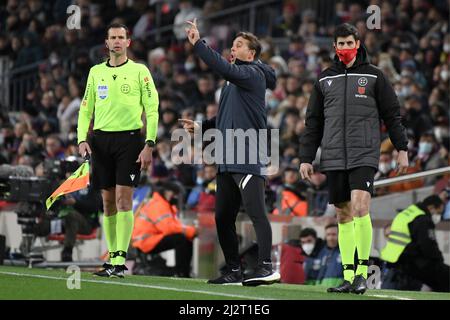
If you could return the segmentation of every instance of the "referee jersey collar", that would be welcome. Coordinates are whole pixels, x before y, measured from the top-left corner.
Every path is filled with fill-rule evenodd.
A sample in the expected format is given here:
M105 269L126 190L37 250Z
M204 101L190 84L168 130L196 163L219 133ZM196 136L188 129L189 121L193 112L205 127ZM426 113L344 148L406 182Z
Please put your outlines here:
M106 65L107 67L114 68L120 67L126 64L126 62L127 64L129 60L127 57L127 60L123 63L119 65L115 66L110 65L110 59L107 60Z

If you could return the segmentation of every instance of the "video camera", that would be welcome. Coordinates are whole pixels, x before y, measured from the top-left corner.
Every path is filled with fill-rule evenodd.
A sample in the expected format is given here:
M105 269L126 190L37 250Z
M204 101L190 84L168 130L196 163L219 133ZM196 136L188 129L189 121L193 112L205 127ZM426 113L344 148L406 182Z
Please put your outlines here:
M45 176L51 179L65 179L67 173L71 173L77 170L80 164L75 157L74 158L70 158L63 160L58 160L46 159L44 162L44 172Z
M0 200L17 203L15 211L17 215L17 223L21 225L22 235L21 252L25 255L29 254L31 249L34 237L34 229L40 218L45 215L52 218L57 216L62 202L59 200L54 203L51 210L47 211L45 205L45 201L58 186L65 177L66 173L75 171L79 164L77 161L55 160L46 160L44 163L44 169L45 177L35 177L32 169L24 166L16 166L4 165L0 166Z

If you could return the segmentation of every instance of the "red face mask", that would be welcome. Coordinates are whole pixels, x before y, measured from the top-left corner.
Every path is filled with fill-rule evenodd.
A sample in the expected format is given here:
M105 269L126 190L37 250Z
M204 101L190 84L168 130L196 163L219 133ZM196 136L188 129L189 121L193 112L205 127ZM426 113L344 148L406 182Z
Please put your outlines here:
M357 53L357 49L356 47L352 49L336 49L336 53L341 61L346 65L352 61L355 57Z

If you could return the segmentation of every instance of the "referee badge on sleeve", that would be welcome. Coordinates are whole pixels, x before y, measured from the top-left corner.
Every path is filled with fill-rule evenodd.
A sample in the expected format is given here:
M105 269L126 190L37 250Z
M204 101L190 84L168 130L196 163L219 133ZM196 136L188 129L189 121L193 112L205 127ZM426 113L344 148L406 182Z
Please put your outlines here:
M100 99L104 99L107 98L108 94L108 86L106 85L98 85L97 89L98 93Z

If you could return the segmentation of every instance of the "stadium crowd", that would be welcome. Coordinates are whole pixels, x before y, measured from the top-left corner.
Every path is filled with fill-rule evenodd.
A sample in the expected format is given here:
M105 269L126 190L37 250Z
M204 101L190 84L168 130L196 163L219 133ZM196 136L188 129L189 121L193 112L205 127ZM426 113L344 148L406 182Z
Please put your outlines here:
M36 169L47 158L60 159L77 154L76 133L77 114L89 68L106 57L104 42L106 26L113 22L123 23L130 28L132 41L128 54L129 58L148 65L160 96L158 139L152 166L142 178L142 183L156 183L162 179L176 181L195 193L185 198L190 208L201 207L212 208L211 197L200 196L202 190L209 196L214 175L208 167L187 164L175 165L171 158L171 132L179 127L177 118L200 120L213 117L217 112L220 89L223 83L194 55L185 37L183 21L197 17L200 21L201 34L205 34L210 45L228 58L230 41L239 29L232 23L216 25L213 19L201 19L232 5L239 1L141 1L58 0L50 2L39 0L8 0L6 5L0 12L0 57L11 59L14 70L38 62L38 78L33 89L26 93L26 102L18 112L8 114L6 106L1 107L0 163L28 165ZM449 163L449 88L450 36L448 26L448 2L443 0L427 1L421 0L373 1L335 1L335 17L333 21L322 21L319 12L309 9L301 11L298 1L284 1L272 8L275 18L270 28L255 28L262 42L261 60L273 67L278 75L276 89L267 92L268 123L271 127L280 129L280 171L270 177L267 186L267 205L270 213L304 215L309 212L319 216L326 210L327 196L321 191L312 208L305 206L285 213L292 196L306 202L307 190L322 191L326 184L326 177L317 171L313 183L302 181L292 168L298 169L299 138L304 129L305 114L313 84L319 72L333 63L334 54L331 43L334 27L344 21L356 25L372 62L385 72L393 84L400 102L404 124L408 130L410 166L409 173L441 167ZM376 179L395 176L395 151L384 130L380 164ZM81 8L81 30L66 29L66 8L73 2ZM381 30L369 30L366 26L367 14L365 9L370 3L381 7ZM437 183L436 177L377 190L379 195ZM160 27L175 24L171 31L158 37L154 31L158 23ZM287 199L282 192L286 190L290 192ZM448 187L448 183L441 183L442 188Z

